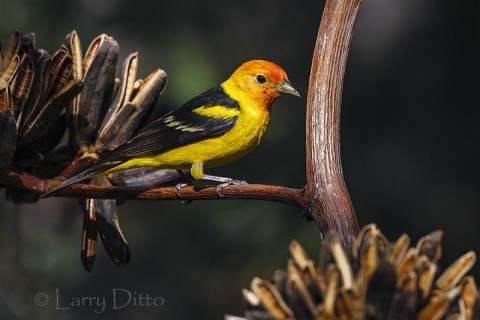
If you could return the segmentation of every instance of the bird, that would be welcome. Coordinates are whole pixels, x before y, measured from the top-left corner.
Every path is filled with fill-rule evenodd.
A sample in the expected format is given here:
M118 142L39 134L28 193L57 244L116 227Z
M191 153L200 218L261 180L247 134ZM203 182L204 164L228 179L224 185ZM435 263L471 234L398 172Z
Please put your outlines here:
M250 152L259 144L269 125L273 104L281 94L287 94L299 97L298 91L292 86L284 69L275 63L265 60L252 60L244 63L225 81L193 98L184 104L147 125L131 137L128 141L109 151L102 153L97 161L89 168L66 180L42 195L42 198L71 185L100 174L106 175L118 171L139 167L152 167L163 169L189 170L193 180L202 179L220 182L223 186L237 181L230 178L204 174L204 169L215 167L237 160Z

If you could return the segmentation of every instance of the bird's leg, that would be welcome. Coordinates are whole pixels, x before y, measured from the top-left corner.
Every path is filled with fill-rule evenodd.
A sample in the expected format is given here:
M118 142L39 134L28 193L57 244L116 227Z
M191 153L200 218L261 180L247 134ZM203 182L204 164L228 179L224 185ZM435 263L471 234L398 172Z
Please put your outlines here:
M188 185L191 185L191 179L188 178L183 171L184 170L177 170L177 171L181 177L185 182L181 183L177 183L175 188L175 192L177 196L177 197L181 198L180 194L180 190L184 187ZM189 204L193 201L188 199L186 200L181 200L182 204Z
M244 185L249 184L245 181L241 180L236 180L228 177L224 177L204 174L202 178L203 179L207 180L220 182L221 183L216 186L216 192L219 197L223 197L222 193L221 195L221 190L225 187L229 185Z
M200 179L220 182L221 183L216 186L216 192L219 197L224 197L221 193L221 191L225 186L234 184L238 184L243 185L248 183L246 181L236 180L233 179L228 177L224 177L204 174L203 171L203 162L193 163L190 171L193 178L197 180L198 179Z

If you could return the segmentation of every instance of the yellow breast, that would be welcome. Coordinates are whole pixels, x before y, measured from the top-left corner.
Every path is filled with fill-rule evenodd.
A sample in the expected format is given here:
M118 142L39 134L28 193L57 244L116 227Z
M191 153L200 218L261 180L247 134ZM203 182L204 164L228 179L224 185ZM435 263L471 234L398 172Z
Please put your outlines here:
M229 163L242 157L254 149L260 142L268 126L270 118L270 107L261 106L257 105L258 101L254 101L248 97L242 97L241 94L230 88L224 87L225 92L240 103L240 110L218 106L206 108L199 108L195 110L196 113L208 116L227 117L237 116L237 120L233 127L222 135L210 138L197 142L167 151L158 155L130 160L109 171L112 172L137 167L151 166L159 168L182 169L189 169L192 163L202 162L206 168L213 167ZM222 115L220 108L224 110L224 114Z

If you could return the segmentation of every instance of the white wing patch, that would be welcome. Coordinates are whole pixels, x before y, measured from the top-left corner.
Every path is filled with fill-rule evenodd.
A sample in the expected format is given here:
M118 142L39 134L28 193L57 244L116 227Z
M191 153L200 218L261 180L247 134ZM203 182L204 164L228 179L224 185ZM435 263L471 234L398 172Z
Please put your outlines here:
M186 124L182 124L185 122L181 121L177 121L174 116L169 116L164 119L164 121L165 125L169 127L173 128L176 130L180 130L186 132L193 132L204 131L204 129L202 128Z

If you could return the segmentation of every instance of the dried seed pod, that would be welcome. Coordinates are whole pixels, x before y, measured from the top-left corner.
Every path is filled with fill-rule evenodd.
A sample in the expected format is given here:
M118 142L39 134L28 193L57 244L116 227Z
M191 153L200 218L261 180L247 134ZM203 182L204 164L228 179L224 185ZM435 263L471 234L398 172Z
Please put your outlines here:
M82 231L81 254L81 258L82 264L85 270L92 272L95 263L96 255L96 251L98 236L98 226L96 221L97 211L97 203L96 199L86 199L84 204L80 204L84 210L84 219Z
M124 267L129 263L131 255L129 247L125 237L122 232L120 226L116 208L116 200L110 200L102 199L97 201L98 210L97 213L97 217L98 229L104 246L113 262L120 267Z
M316 273L315 267L313 263L299 243L296 241L292 241L290 245L290 251L293 258L295 262L299 269L299 273L298 274L304 281L308 282Z
M32 59L30 55L24 54L21 60L18 74L12 87L13 92L14 108L14 113L16 120L18 127L22 121L23 112L24 106L29 96L33 81L34 73L34 68Z
M405 256L408 250L408 248L410 243L410 239L407 234L402 234L392 246L390 252L390 259L394 264L398 264Z
M75 30L68 34L64 42L67 49L72 58L72 75L73 79L80 80L84 80L83 63L83 57L80 39L78 35ZM73 98L68 107L68 120L70 125L72 129L73 139L77 144L80 144L81 137L79 132L80 128L79 122L80 108L80 99L81 93ZM86 145L87 142L83 143Z
M67 83L64 87L43 106L43 108L38 108L35 113L32 113L28 122L26 122L22 129L22 143L32 143L43 137L62 115L62 111L66 106L67 103L76 95L81 92L83 85L81 81L73 80Z
M87 199L87 206L83 207L85 212L85 221L83 234L88 236L83 237L84 241L82 244L82 258L85 252L85 256L82 261L86 270L91 271L94 263L96 238L91 236L97 226L104 246L113 262L118 266L122 267L128 264L130 260L130 249L126 240L120 228L119 221L116 210L116 200L110 199ZM105 177L97 177L92 179L91 183L97 185L110 185L108 181Z
M270 283L255 277L252 281L251 286L252 290L262 303L263 307L275 317L279 319L292 319L294 316L293 312L287 305L275 287Z
M158 97L165 89L167 82L167 75L165 71L161 69L154 69L145 79L141 80L141 79L136 82L132 103L140 108L144 108L144 105L148 105L155 104Z
M366 241L371 238L376 239L378 249L382 252L386 249L388 242L384 235L383 235L375 224L369 224L360 229L359 233L354 242L354 246L353 255L354 259L358 259L357 253L361 252L361 248Z
M467 276L462 282L459 302L463 317L468 320L473 319L475 303L478 301L478 290L476 286L475 281L472 276Z
M423 237L418 241L417 246L418 255L425 255L434 262L438 262L440 260L442 252L441 247L441 241L443 237L443 231L437 230Z
M34 66L33 77L30 96L21 113L20 136L20 144L30 144L42 138L61 116L63 110L71 99L81 91L82 87L82 83L77 80L70 80L70 76L72 72L72 60L66 48L63 46L52 56L41 50L30 50L29 53L32 57Z
M17 129L13 112L8 105L5 106L4 100L8 101L11 100L8 93L10 88L6 87L7 88L0 88L0 135L1 139L0 150L0 170L8 167L13 156L15 151L16 146L17 134Z
M111 146L118 146L130 137L140 125L145 118L151 111L161 93L165 88L167 76L163 70L158 69L152 73L155 77L150 77L138 91L136 96L127 105L132 111L122 125L122 130L114 138L110 143ZM132 110L131 106L135 106Z
M132 94L138 67L138 53L131 53L125 60L122 69L122 75L120 87L116 91L116 95L108 110L98 131L97 137L95 145L97 150L103 151L105 145L111 146L108 143L124 129L122 125L129 116L133 113L135 106L129 103Z
M416 293L417 289L417 274L413 271L410 272L405 274L402 274L398 281L397 287L401 290L399 291L407 292L411 294L412 294Z
M6 67L0 75L0 88L3 88L9 85L10 85L18 70L20 63L20 59L18 55L15 55L12 59L11 61Z
M307 265L307 263L310 259L303 248L301 246L297 241L293 240L290 244L290 252L296 264L302 269L304 269Z
M6 110L8 110L12 111L12 107L13 101L9 86L4 87L0 88L0 112L2 112Z
M15 31L10 38L5 47L5 52L3 53L1 62L0 67L0 72L3 73L11 62L14 57L19 54L22 41L22 36L20 32L16 31Z
M112 122L122 106L131 101L137 76L138 66L138 54L139 53L135 52L128 55L123 63L120 82L120 86L117 91L112 103L105 116L104 123L103 127L106 128L110 127Z
M418 266L418 286L421 293L422 300L426 300L431 290L437 270L436 264L428 260Z
M328 235L325 241L325 245L329 247L335 260L336 264L341 276L342 281L342 285L345 290L351 290L353 287L353 274L352 267L350 263L346 253L337 235L333 232Z
M21 117L22 121L19 125L19 129L21 132L25 125L30 119L35 111L37 105L43 106L46 97L42 94L45 90L46 85L45 81L46 75L49 71L49 65L51 58L50 54L43 50L31 50L29 54L32 60L33 66L33 78L31 86L30 93L28 99L23 108Z
M291 305L296 307L293 311L296 316L300 318L314 318L318 315L318 311L315 304L313 299L307 287L300 277L293 275L288 278L286 285L286 293L289 298L289 301L291 301Z
M134 99L133 103L139 107L136 112L140 114L140 116L134 118L135 121L130 120L125 123L125 126L131 127L135 126L138 128L144 127L148 122L148 120L153 112L154 107L157 103L158 99L165 89L168 81L167 75L165 71L161 69L156 69L143 79L142 84L137 91L134 92ZM138 123L135 119L141 119Z
M161 93L165 87L167 77L165 72L160 69L155 70L144 80L139 84L135 79L138 66L138 55L135 53L128 56L124 62L121 83L116 93L114 101L107 112L98 134L95 144L95 148L100 152L106 149L112 149L127 141L138 127L142 120L152 109ZM139 88L135 89L136 82Z
M295 261L294 259L289 259L287 262L287 270L289 275L294 275L301 276L302 273L299 266L298 265Z
M79 37L75 30L68 34L64 42L64 44L69 53L72 58L72 71L73 71L72 75L74 79L81 80L83 79L83 58L81 45Z
M457 297L460 291L458 288L454 288L444 293L437 293L424 308L421 309L418 315L418 320L431 320L440 319L446 315L450 306L452 301Z
M378 267L380 257L378 252L377 243L374 238L369 238L364 244L361 248L360 257L359 256L360 262L360 267L364 270L367 281L369 281Z
M251 291L247 289L243 289L242 292L243 298L246 304L249 309L256 309L260 308L261 304L261 302L257 296Z
M60 92L70 79L73 71L72 63L72 58L69 54L67 49L63 44L58 51L52 56L52 61L50 69L50 76L48 79L49 83L48 94L49 99L53 99L51 98L54 97Z
M410 248L407 252L405 256L398 264L396 270L397 275L397 279L401 279L399 278L404 274L408 274L414 270L416 266L417 257L415 248Z
M328 266L327 275L327 290L324 299L323 307L320 310L320 315L321 319L335 319L335 300L337 296L338 292L339 280L339 274L338 269L332 264Z
M102 34L93 40L86 52L82 67L82 72L84 85L84 89L79 97L79 103L77 100L73 101L70 110L70 116L72 128L76 142L83 150L87 150L89 145L93 140L100 122L100 117L105 106L109 104L114 83L115 67L117 63L119 51L118 43L112 37ZM74 39L71 43L76 47L69 48L70 52L74 52L78 43ZM73 73L77 76L81 72L77 70ZM77 68L78 60L72 64Z
M436 284L437 287L442 290L447 290L456 285L461 279L471 268L474 264L476 259L476 255L472 250L458 259L437 279Z

